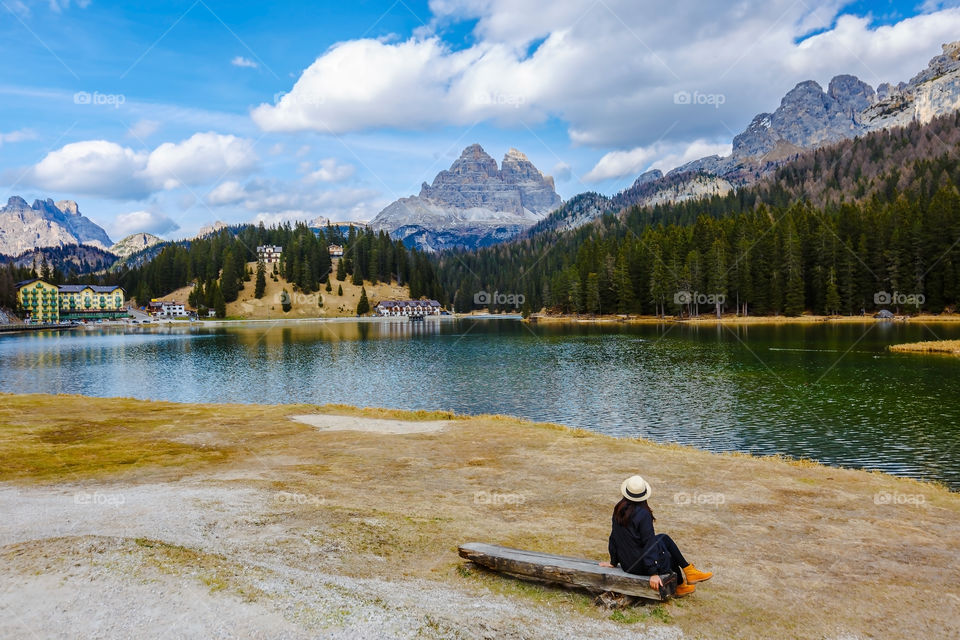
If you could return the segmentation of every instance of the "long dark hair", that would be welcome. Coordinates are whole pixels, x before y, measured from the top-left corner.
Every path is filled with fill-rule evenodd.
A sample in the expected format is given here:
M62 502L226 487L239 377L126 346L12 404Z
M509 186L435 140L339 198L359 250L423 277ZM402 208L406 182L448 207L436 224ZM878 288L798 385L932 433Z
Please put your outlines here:
M641 508L646 509L650 514L652 519L655 521L652 510L646 500L638 502L629 500L626 498L622 498L616 505L614 511L614 518L622 527L628 527L632 521L635 508Z

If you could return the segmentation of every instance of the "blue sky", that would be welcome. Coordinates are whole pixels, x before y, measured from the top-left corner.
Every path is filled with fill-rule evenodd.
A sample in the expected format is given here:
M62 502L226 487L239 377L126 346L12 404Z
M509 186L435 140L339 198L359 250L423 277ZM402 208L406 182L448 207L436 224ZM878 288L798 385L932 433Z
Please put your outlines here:
M393 199L415 193L469 144L478 141L498 161L511 146L524 151L542 171L556 174L558 191L565 199L584 190L617 191L650 166L666 169L705 153L723 153L756 112L773 110L784 92L808 77L825 84L834 73L854 73L871 84L909 79L960 29L960 13L951 3L742 1L734 9L697 2L642 3L631 0L548 2L541 0L474 0L232 3L209 0L129 3L1 0L0 11L0 179L6 197L72 199L115 238L143 229L173 237L188 236L213 220L368 219ZM718 97L709 104L678 106L672 98L678 90Z

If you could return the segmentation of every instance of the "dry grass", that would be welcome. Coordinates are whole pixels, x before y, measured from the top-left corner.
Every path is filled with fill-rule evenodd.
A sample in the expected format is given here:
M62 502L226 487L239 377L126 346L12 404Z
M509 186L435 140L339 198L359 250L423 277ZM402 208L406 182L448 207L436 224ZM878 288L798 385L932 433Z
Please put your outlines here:
M357 577L382 577L386 566L398 578L426 578L475 592L494 592L541 603L571 616L609 617L585 595L531 585L466 566L455 554L458 542L483 541L603 560L611 510L622 477L639 471L653 484L657 528L672 535L693 563L717 573L690 598L660 607L642 607L619 614L618 623L675 624L692 637L739 638L868 636L873 637L942 637L947 624L960 618L960 588L949 576L960 550L960 496L938 485L793 460L712 454L686 447L662 446L496 416L460 417L442 433L392 436L346 431L318 431L290 421L286 416L314 412L413 420L452 419L446 412L402 412L334 406L195 405L44 395L0 395L0 480L18 484L75 483L85 478L122 483L171 482L183 477L214 478L229 471L231 482L269 492L302 495L307 501L270 501L269 522L292 538L338 546L343 555L310 559L310 568ZM305 562L300 543L263 542L292 563ZM231 582L211 566L211 588ZM484 499L496 493L515 497L507 503Z
M906 353L932 353L960 355L960 340L939 340L937 341L926 341L893 345L889 346L890 351Z
M249 319L260 319L352 317L356 315L356 310L360 297L361 287L352 284L349 278L341 282L334 277L338 259L334 259L331 275L331 292L326 292L323 284L319 291L308 295L298 294L282 276L278 276L278 281L273 281L269 267L264 297L257 299L253 296L255 282L251 280L240 293L238 300L227 305L227 314L228 318ZM364 283L371 308L381 299L410 297L408 288L399 286L394 282L374 284ZM280 303L280 294L285 288L291 296L291 311L284 312ZM317 295L322 296L323 307L317 307ZM256 271L256 263L249 263L248 267ZM338 287L342 287L343 295L337 296Z
M265 293L261 299L254 298L255 280L246 282L236 301L227 304L227 317L231 319L259 320L276 319L294 319L348 317L356 317L356 309L360 298L361 286L353 285L349 277L342 282L335 279L336 266L339 259L334 259L331 274L331 292L326 292L323 284L318 292L310 294L300 294L279 274L275 282L272 277L272 265L268 265ZM409 289L394 282L373 284L366 281L363 286L366 290L371 309L378 301L385 299L409 298ZM186 286L158 299L186 303L192 287ZM291 297L291 310L283 312L280 300L281 292L285 289ZM256 274L257 262L250 262L246 266ZM322 296L323 308L317 305L317 295ZM343 295L337 296L338 287L342 287Z

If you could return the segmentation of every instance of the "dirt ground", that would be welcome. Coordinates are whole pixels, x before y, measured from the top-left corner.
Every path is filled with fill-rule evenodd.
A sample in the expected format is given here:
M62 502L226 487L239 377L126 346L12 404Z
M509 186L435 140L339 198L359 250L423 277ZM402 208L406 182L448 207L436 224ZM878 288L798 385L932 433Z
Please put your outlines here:
M331 406L193 405L68 396L0 395L0 637L489 638L959 638L960 586L952 575L960 549L960 496L934 484L780 459L714 454L491 416L464 418L444 413L404 412ZM467 564L455 553L458 542L481 541L604 560L610 515L623 476L641 472L652 485L657 529L671 534L691 561L717 574L688 598L612 612L597 608L588 594L539 586L496 575ZM445 421L439 430L395 429L397 422ZM292 420L291 416L313 415L320 428Z

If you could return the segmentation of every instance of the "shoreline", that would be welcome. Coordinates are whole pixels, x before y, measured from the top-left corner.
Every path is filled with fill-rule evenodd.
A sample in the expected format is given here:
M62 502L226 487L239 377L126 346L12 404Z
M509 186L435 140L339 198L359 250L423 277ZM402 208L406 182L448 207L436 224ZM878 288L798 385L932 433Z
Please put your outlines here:
M725 316L719 319L714 316L704 315L692 318L680 318L676 316L659 317L655 316L607 315L597 316L532 314L526 321L535 324L670 324L700 326L731 325L774 325L797 324L804 325L827 324L867 324L879 322L926 324L945 324L960 323L960 314L924 314L916 316L897 316L891 319L880 319L869 316L824 316L806 315L794 317L784 316Z
M710 636L719 638L939 636L945 621L960 617L960 587L945 578L960 546L960 496L937 484L798 460L712 452L497 416L472 416L325 405L184 404L64 395L2 393L0 397L0 579L19 587L0 598L19 617L0 620L0 635L13 637L23 620L43 637L69 627L78 635L104 635L85 603L106 591L125 612L121 636L148 635L158 619L168 620L172 635L262 637L375 637L389 627L392 637L678 638ZM605 560L610 516L623 477L640 472L651 482L658 530L672 534L689 560L716 575L684 600L634 606L613 613L595 605L591 594L529 583L482 570L457 556L457 545L477 541L592 559ZM875 607L862 607L863 601L900 609L877 628ZM852 572L858 577L835 590L838 577ZM761 571L751 558L767 559Z

